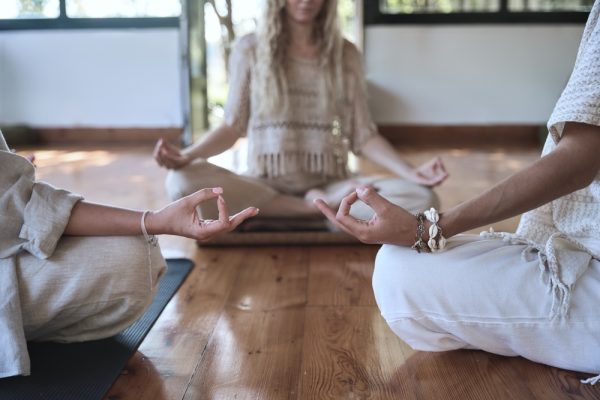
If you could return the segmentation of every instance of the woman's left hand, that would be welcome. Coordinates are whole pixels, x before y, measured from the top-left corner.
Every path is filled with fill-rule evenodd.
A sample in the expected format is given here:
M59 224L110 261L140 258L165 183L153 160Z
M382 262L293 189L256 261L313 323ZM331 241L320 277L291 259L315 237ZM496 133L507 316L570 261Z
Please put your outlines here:
M409 179L422 185L433 187L442 183L449 175L441 158L439 157L434 157L434 158L415 168L409 176Z
M410 246L414 243L417 224L416 218L410 213L402 208L391 203L381 196L372 187L359 187L343 199L337 212L328 206L326 202L321 199L315 200L315 205L331 222L344 231L365 243L393 244L405 246ZM358 200L362 201L374 210L375 214L369 221L359 220L350 215L350 207Z

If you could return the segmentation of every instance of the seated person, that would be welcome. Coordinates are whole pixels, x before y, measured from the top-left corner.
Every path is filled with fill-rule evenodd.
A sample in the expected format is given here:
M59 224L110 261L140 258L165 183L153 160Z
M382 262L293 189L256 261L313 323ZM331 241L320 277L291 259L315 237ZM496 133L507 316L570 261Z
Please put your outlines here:
M416 168L409 166L385 139L378 135L367 108L367 96L360 54L354 45L343 39L337 26L336 1L268 0L261 29L257 33L242 37L234 47L231 54L229 95L225 111L224 123L195 144L181 151L162 140L157 143L154 156L159 165L170 169L166 183L167 191L171 199L177 199L203 187L211 187L217 183L225 188L225 198L233 211L252 205L259 207L263 217L292 217L320 215L312 202L315 197L323 197L333 207L358 184L370 184L385 198L410 210L417 210L437 204L437 199L430 187L440 184L447 176L442 160L436 158ZM232 147L240 136L248 136L248 175L241 176L209 163L205 160ZM383 166L396 176L390 177L378 176L356 177L350 175L347 165L349 150ZM200 206L203 218L215 218L215 206L207 203ZM355 216L366 217L371 216L369 208L356 205L352 212Z
M416 350L443 351L457 349L479 349L506 356L522 356L533 361L561 368L590 373L600 373L600 189L600 22L600 3L596 2L589 17L573 72L548 122L549 133L541 159L476 197L439 215L435 209L415 216L384 199L370 188L359 188L343 200L337 214L322 201L317 201L319 207L332 222L366 242L385 243L376 257L373 284L376 300L383 316L396 334ZM480 236L455 234L524 213L516 233L484 233ZM376 215L368 221L359 221L348 214L349 207L359 199L374 209ZM600 377L583 381L594 384Z
M93 340L111 336L123 330L137 319L150 303L166 265L153 234L171 234L204 240L233 229L247 218L256 215L257 209L251 207L229 218L221 188L203 189L154 212L140 212L85 202L82 197L35 180L35 168L28 160L9 151L3 136L0 131L0 309L0 378L18 375L29 375L30 369L26 340L71 342ZM218 220L205 221L198 218L195 207L202 203L216 200L219 211Z

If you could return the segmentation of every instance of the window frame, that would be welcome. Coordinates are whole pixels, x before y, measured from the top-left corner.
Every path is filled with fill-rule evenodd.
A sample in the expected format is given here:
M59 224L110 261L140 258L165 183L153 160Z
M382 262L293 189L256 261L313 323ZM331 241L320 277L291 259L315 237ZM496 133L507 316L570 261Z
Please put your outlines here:
M23 30L50 30L55 29L59 30L72 29L109 29L146 28L179 28L179 17L113 17L75 18L67 16L66 7L66 0L59 0L59 16L55 18L35 18L13 19L0 19L0 31Z
M500 0L500 6L498 11L484 12L433 13L385 13L381 11L379 0L369 0L363 2L363 20L365 26L374 25L419 24L557 24L584 24L588 18L589 12L584 11L530 12L510 11L508 7L508 0Z

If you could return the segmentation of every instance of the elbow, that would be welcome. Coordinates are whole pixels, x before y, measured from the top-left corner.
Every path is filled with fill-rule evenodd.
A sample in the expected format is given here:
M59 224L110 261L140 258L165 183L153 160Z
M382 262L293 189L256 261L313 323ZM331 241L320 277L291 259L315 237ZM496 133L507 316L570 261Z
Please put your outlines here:
M571 174L572 178L571 182L574 191L582 189L592 184L592 183L596 178L598 174L598 168L590 168L590 163L586 163L580 162L577 167L573 169Z
M584 188L592 184L592 182L596 179L597 173L599 171L591 171L588 169L585 174L584 172L579 180L579 186L577 190Z

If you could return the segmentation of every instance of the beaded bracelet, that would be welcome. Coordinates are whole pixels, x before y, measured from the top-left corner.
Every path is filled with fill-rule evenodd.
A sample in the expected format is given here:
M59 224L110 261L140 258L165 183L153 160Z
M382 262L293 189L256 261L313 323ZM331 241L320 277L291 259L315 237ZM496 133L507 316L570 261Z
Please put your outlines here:
M415 250L419 253L422 251L429 252L430 250L427 244L423 239L423 235L425 228L424 222L426 218L425 214L419 213L415 215L417 222L417 227L415 237L415 243L410 247Z
M429 239L427 243L432 252L436 252L444 249L446 244L446 240L442 233L442 228L438 225L439 219L439 215L438 211L434 208L429 208L431 209L424 212L425 217L431 224L429 228Z

